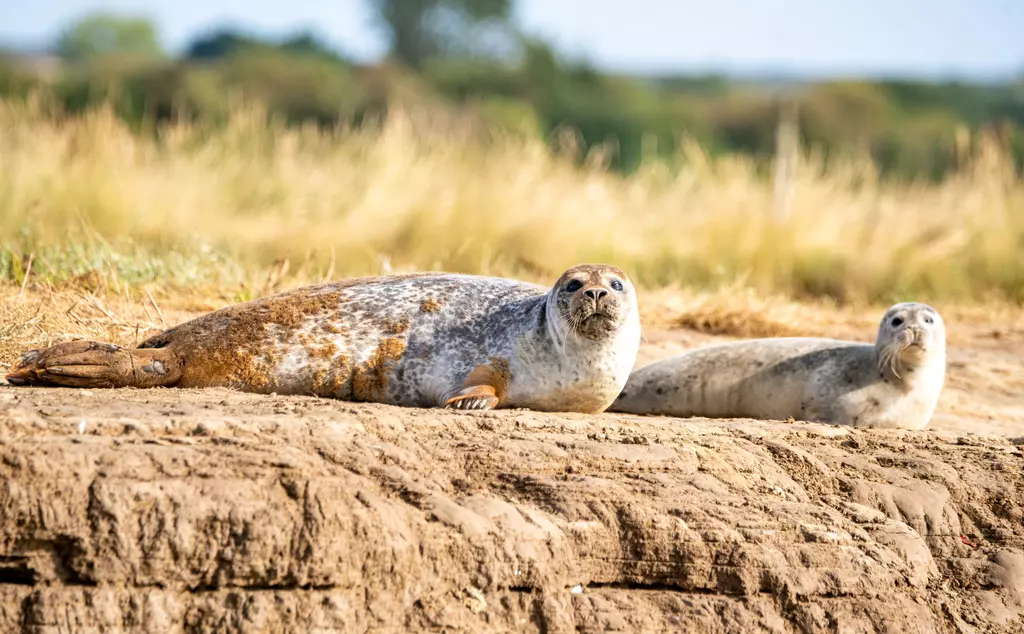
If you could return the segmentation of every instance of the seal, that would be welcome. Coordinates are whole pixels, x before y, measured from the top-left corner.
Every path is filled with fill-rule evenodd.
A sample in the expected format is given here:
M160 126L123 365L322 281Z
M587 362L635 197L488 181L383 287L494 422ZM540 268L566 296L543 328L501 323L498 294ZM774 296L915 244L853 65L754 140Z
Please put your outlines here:
M150 338L134 349L105 343L73 341L25 353L6 377L9 384L98 388L225 387L256 393L300 394L413 407L444 407L464 409L518 408L588 413L602 412L620 392L635 362L641 335L635 288L625 273L616 267L583 263L566 270L550 288L511 279L445 273L421 273L352 279L306 287L212 311Z
M705 347L651 363L634 371L609 411L639 414L657 414L682 417L792 419L849 426L921 430L930 422L944 383L946 366L946 337L944 321L935 309L922 303L899 303L891 306L880 321L874 345L833 339L792 337L755 339Z

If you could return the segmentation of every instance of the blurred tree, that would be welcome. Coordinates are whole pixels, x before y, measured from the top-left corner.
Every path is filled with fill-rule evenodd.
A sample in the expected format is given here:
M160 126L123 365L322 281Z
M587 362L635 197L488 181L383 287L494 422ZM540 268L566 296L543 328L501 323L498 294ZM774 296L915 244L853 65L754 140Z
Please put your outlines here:
M816 85L804 91L800 99L800 125L802 134L809 145L823 148L830 152L848 151L864 155L871 151L874 142L882 135L886 120L892 116L891 105L885 92L875 84L867 81L827 81Z
M370 0L379 24L390 33L392 55L414 69L421 70L428 59L472 45L473 31L482 27L507 27L511 16L512 0Z
M221 29L195 39L186 47L185 58L189 60L211 60L229 56L243 49L260 47L260 42L253 38L230 29Z
M211 32L192 41L186 48L185 59L206 61L227 57L243 51L274 50L298 56L314 57L340 63L346 62L339 54L330 48L311 33L303 32L287 37L279 43L265 41L228 28Z
M122 54L158 58L163 56L156 29L150 20L144 18L118 15L110 13L94 13L83 18L68 28L60 35L56 46L58 55L71 62L81 62L112 54Z
M330 48L315 35L308 32L301 32L284 40L279 46L282 51L288 53L303 56L313 57L329 61L342 63L346 61L342 56Z
M730 93L732 87L728 78L722 75L714 74L704 75L668 75L654 78L656 85L668 92L673 94L723 97Z

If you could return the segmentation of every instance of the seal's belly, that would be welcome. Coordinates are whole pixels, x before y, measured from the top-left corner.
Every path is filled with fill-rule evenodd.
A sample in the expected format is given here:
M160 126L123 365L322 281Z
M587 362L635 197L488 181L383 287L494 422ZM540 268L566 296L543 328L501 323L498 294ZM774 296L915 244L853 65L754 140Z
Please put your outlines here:
M537 411L598 413L604 411L613 401L619 390L613 385L603 386L591 384L568 386L559 388L553 386L546 390L539 390L519 393L508 399L499 406L502 408L524 408Z
M535 360L528 362L519 361L513 366L512 383L507 398L500 407L509 408L525 408L538 411L599 413L606 410L620 393L627 380L632 363L630 355L611 353L596 361L596 356L582 363L562 364L553 359Z

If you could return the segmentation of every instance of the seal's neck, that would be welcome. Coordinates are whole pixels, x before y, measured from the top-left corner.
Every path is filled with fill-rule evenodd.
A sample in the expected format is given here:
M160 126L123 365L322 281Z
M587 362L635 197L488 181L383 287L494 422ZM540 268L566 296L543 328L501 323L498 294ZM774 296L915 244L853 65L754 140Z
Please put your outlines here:
M564 350L568 331L565 321L552 311L557 311L552 302L547 301L546 296L538 305L539 318L543 326L542 330L555 348L558 350Z

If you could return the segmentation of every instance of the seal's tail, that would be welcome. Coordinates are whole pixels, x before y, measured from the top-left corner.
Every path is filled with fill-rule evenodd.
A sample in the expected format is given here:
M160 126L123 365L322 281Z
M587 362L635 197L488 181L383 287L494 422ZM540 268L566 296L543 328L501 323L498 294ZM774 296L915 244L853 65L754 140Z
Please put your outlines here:
M109 388L126 387L147 388L174 385L181 377L182 369L176 355L170 349L129 349L114 345L87 341L71 341L40 350L32 350L25 353L6 376L7 383L16 386L51 386L89 388Z

